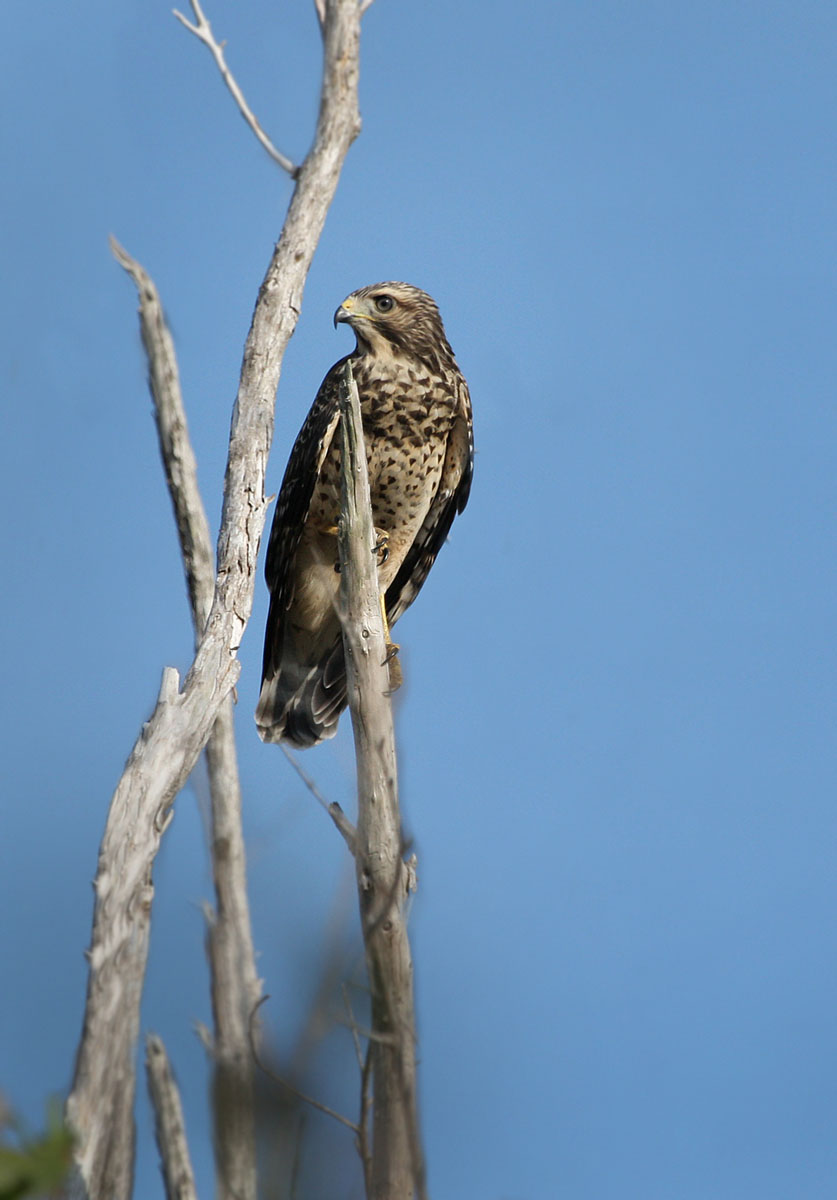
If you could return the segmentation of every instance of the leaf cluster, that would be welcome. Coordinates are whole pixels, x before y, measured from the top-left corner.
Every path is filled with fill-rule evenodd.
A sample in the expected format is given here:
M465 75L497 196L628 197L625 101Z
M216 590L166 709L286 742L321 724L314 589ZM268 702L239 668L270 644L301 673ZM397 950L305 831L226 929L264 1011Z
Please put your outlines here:
M48 1106L45 1132L35 1136L26 1130L21 1120L9 1110L0 1113L0 1200L19 1200L24 1197L58 1197L62 1194L72 1163L73 1137L63 1122L60 1102L52 1101Z

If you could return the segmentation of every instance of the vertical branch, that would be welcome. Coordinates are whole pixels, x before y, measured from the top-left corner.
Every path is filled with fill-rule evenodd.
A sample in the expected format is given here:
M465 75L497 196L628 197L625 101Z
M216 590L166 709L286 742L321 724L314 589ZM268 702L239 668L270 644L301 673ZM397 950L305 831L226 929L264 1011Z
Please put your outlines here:
M348 149L360 130L357 96L359 44L358 0L326 0L323 34L324 63L319 114L313 144L299 172L281 235L262 283L246 343L231 427L213 602L191 667L181 691L177 673L167 669L158 702L138 737L112 799L99 856L83 1028L66 1112L75 1136L76 1163L90 1200L127 1200L131 1192L134 1150L133 1104L139 1009L147 960L153 863L175 799L208 739L241 669L236 655L252 606L258 549L265 518L264 473L273 431L275 398L284 351L298 319L304 285Z
M210 916L207 939L214 1027L214 1133L219 1199L254 1200L257 1191L253 1074L249 1035L249 1016L258 1002L261 988L255 964L246 885L246 861L241 815L241 791L235 743L232 699L228 696L222 705L206 747L211 809L210 849L216 898L216 912ZM137 289L142 340L145 350L161 455L177 527L197 647L210 609L215 586L213 550L205 511L197 481L197 467L190 439L173 343L155 284L144 268L111 237L111 247L119 263L131 277Z
M370 1200L410 1200L415 1192L424 1197L424 1172L418 1128L412 965L405 912L409 874L403 859L397 788L397 771L385 633L374 551L375 540L358 394L349 360L340 387L342 478L342 509L339 538L344 645L357 766L358 807L356 868L362 926L370 985L372 1012L373 1125Z
M148 949L153 888L150 871L162 837L172 817L171 795L154 787L162 762L171 760L172 745L168 731L170 711L177 707L179 678L175 669L165 668L155 711L165 732L157 738L144 726L114 795L100 849L96 876L93 938L88 954L89 974L83 1028L66 1115L75 1137L74 1157L90 1200L123 1199L131 1195L134 1149L135 1046L139 1030L139 1004Z
M196 1200L196 1191L179 1092L163 1042L157 1035L149 1035L146 1040L146 1066L148 1086L155 1117L155 1132L162 1165L167 1200Z
M246 858L241 816L242 800L235 744L232 697L226 696L206 748L210 793L211 821L210 848L217 909L209 919L207 938L214 1034L212 1047L214 1062L213 1093L214 1146L217 1172L216 1200L255 1200L257 1189L253 1064L250 1048L249 1019L261 995L261 983L256 969L246 885Z

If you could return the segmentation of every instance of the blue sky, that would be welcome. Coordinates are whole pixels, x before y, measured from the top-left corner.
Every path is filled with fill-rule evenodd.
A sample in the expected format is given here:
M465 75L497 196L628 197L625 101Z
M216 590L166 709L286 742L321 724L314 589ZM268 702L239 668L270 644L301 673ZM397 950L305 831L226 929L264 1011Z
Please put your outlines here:
M330 316L347 292L380 279L405 278L435 295L474 399L478 454L472 499L399 635L407 683L397 702L403 803L421 866L413 914L425 1130L431 1189L436 1200L779 1200L833 1196L837 1180L835 1055L835 436L835 9L814 3L456 5L378 0L365 17L361 88L364 133L352 149L308 283L300 326L285 357L268 485L277 489L290 445L325 371L351 344ZM174 530L160 471L130 284L107 253L112 231L155 277L172 323L207 509L217 522L229 416L256 292L291 188L244 127L204 51L158 2L45 3L9 10L2 45L4 204L0 372L8 399L1 462L8 530L0 956L0 1089L34 1122L69 1079L82 1012L96 854L111 792L166 665L188 666L191 636ZM255 936L275 1046L289 1055L306 1016L324 947L337 942L353 970L355 914L342 842L275 749L258 742L253 723L267 594L261 580L242 652L238 721ZM209 1016L199 902L210 894L197 778L183 793L157 865L153 944L142 1026L165 1037L181 1083L202 1196L212 1192L204 1059L191 1025ZM319 41L310 4L212 1L206 10L250 101L278 145L298 160L307 148L317 104ZM312 1065L313 1084L325 1101L351 1111L356 1091L349 1038L337 1029ZM351 738L345 721L337 740L303 759L328 796L351 807ZM145 1095L139 1097L138 1196L160 1195ZM342 1155L348 1134L325 1127L321 1144Z

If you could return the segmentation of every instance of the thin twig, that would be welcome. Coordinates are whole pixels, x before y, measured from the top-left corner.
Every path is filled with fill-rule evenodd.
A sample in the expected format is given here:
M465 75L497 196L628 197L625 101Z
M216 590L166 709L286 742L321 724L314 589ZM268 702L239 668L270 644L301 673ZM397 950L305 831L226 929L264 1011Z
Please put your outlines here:
M372 1068L373 1058L372 1041L367 1046L361 1073L360 1100L360 1113L358 1141L358 1150L362 1161L365 1184L367 1194L371 1194L372 1182L372 1154L369 1142L369 1116L372 1106Z
M356 1022L352 1025L342 1014L333 1013L333 1020L337 1024L353 1030L369 1042L374 1042L383 1046L396 1047L398 1043L398 1035L383 1033L363 1026Z
M287 1090L303 1101L319 1111L331 1117L351 1130L357 1135L360 1133L359 1127L349 1119L321 1102L304 1093L264 1064L260 1057L253 1030L253 1023L259 1008L269 999L269 995L263 995L251 1014L251 1051L256 1064L266 1077Z
M195 1182L186 1133L180 1096L163 1041L157 1035L149 1034L146 1039L146 1065L148 1085L155 1116L155 1133L163 1171L167 1200L196 1200Z
M347 987L345 981L341 986L344 1004L355 1049L360 1075L360 1116L358 1124L359 1128L356 1145L362 1164L367 1195L371 1195L371 1156L368 1132L368 1118L371 1105L371 1067L372 1063L371 1038L368 1034L366 1053L363 1053L360 1040L361 1031L355 1019Z
M265 132L244 98L242 91L227 65L224 54L224 43L219 43L213 35L210 23L203 13L199 0L189 0L197 23L193 24L178 10L173 10L173 15L210 50L224 82L234 99L241 114L263 147L274 161L295 180L300 170L289 158L279 151ZM324 14L320 21L324 22Z
M280 747L288 761L307 788L331 818L346 842L350 851L354 857L356 844L356 830L338 802L328 802L319 789L315 781L304 769L297 758L284 743L280 743Z
M359 1069L363 1071L363 1060L364 1058L358 1034L358 1029L349 997L347 987L345 981L341 985L341 991L345 1008L347 1013L349 1026L352 1036L356 1054Z

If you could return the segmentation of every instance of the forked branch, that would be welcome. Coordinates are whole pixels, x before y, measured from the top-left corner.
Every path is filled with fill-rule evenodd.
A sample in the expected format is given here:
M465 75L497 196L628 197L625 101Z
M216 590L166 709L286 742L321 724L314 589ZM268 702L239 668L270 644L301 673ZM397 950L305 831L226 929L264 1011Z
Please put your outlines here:
M299 169L289 158L279 151L263 129L257 118L249 106L239 86L227 64L224 53L224 43L219 43L216 38L198 0L189 0L197 22L193 25L182 13L175 9L173 14L185 28L207 46L215 61L224 82L234 99L242 116L263 147L274 161L295 180Z
M210 911L207 938L214 1026L211 1048L214 1064L214 1141L218 1174L218 1200L255 1200L257 1185L252 1063L249 1052L248 1017L261 992L252 940L246 884L245 851L241 819L241 793L235 742L232 700L229 696L222 706L206 747L211 811L210 850L216 897L215 912ZM111 249L138 289L141 334L146 356L161 456L177 526L197 647L200 642L214 594L214 555L205 511L197 481L197 467L189 435L174 346L157 290L147 271L112 237Z
M188 777L239 675L237 650L251 610L258 548L265 517L264 473L273 430L275 397L284 351L298 319L306 277L347 152L360 127L357 100L359 21L357 0L327 0L324 31L324 64L320 108L313 146L299 170L285 223L262 285L245 348L231 430L213 600L192 666L180 691L177 672L166 670L158 702L135 744L112 801L99 858L84 1026L66 1113L76 1136L76 1162L90 1200L126 1200L130 1195L134 1149L133 1104L140 1000L147 959L153 864L176 795Z

